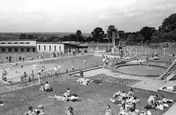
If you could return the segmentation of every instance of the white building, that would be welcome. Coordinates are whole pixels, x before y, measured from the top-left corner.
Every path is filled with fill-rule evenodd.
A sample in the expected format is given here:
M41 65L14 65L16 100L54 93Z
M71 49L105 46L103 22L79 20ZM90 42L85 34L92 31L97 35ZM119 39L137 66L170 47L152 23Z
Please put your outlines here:
M55 52L70 53L74 50L78 52L79 50L83 48L87 48L87 46L83 45L78 44L80 43L67 43L51 42L38 42L35 40L25 40L27 39L22 40L16 39L18 40L4 40L0 41L0 53L18 53L35 52Z
M13 52L34 52L38 51L36 49L36 40L1 40L0 43L0 52L4 53Z
M37 52L64 52L64 44L55 42L37 42Z

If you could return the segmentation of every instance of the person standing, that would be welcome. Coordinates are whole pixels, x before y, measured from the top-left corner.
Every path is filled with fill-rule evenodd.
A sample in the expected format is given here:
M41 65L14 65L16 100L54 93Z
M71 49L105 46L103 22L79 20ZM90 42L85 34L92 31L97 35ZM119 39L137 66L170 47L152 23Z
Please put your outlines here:
M6 56L6 61L8 64L8 56Z
M25 81L27 77L27 73L25 72L24 72L24 79Z
M32 69L31 76L32 80L34 80L34 73Z
M19 55L19 61L23 60L22 59L21 55Z
M57 77L57 73L58 67L56 66L54 66L54 73Z
M11 63L12 57L13 56L9 56L9 63Z
M38 75L38 83L41 84L41 72L39 72Z

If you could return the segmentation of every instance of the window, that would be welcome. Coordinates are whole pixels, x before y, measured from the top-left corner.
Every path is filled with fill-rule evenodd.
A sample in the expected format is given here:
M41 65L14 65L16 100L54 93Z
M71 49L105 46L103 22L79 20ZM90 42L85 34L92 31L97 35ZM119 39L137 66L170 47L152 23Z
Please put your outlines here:
M24 52L24 48L21 48L21 52Z
M33 48L33 52L36 52L35 48Z
M8 52L12 52L12 48L8 48Z
M54 51L56 51L56 46L54 46Z
M18 42L14 42L14 44L18 44Z
M38 47L40 52L40 45Z
M18 48L13 49L16 51L14 52L18 52Z
M44 51L46 51L46 46L44 44Z
M26 42L26 44L30 44L30 42Z
M51 46L49 46L49 51L51 51Z
M59 46L59 51L61 51L61 46Z
M2 48L2 52L5 52L5 48Z
M30 48L27 48L26 51L29 52L30 52Z
M10 42L8 42L8 44L13 44Z
M1 44L5 44L5 42L1 42Z
M24 44L24 42L20 42L20 44Z

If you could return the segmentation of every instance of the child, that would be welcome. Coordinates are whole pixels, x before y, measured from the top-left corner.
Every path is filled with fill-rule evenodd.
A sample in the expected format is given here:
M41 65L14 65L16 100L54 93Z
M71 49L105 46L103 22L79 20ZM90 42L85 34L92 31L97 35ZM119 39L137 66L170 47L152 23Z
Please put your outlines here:
M107 105L106 111L105 115L113 115L112 112L110 105Z
M39 89L41 91L45 91L43 83L42 83Z
M74 115L73 112L73 108L70 106L68 109L67 114L65 115Z

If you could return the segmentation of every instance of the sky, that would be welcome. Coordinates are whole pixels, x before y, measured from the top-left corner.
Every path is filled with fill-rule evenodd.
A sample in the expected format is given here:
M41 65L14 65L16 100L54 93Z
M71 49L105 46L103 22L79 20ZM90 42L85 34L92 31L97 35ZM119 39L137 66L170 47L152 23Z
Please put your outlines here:
M0 32L76 32L76 30L80 30L84 33L90 33L97 27L101 27L105 32L109 25L114 25L119 30L123 30L126 32L134 32L139 31L142 27L147 26L158 28L162 23L165 18L174 13L176 13L176 0L0 0Z

